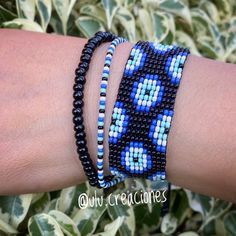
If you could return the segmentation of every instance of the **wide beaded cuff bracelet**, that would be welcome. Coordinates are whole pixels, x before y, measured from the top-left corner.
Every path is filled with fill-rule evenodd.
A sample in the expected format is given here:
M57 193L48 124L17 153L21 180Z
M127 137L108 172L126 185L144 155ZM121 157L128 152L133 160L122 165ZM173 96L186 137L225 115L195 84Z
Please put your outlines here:
M143 177L154 181L166 179L166 155L168 136L174 113L174 106L176 94L181 80L184 65L190 50L172 45L163 45L151 42L137 42L132 49L124 70L112 116L109 132L109 167L112 174L121 177Z

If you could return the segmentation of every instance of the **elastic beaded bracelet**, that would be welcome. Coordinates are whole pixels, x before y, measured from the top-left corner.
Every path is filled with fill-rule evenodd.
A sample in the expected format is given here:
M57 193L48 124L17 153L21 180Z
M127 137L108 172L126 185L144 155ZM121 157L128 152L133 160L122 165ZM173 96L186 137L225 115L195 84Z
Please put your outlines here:
M166 154L168 135L173 117L174 113L174 106L176 94L180 83L184 65L190 50L171 45L162 45L157 43L143 42L138 42L133 47L126 65L121 83L119 89L116 102L113 111L109 133L109 166L111 173L115 176L124 177L143 177L155 181L159 180L163 182L166 178Z
M104 124L105 118L106 98L107 90L109 75L110 77L110 67L113 55L115 51L117 45L119 45L119 44L127 41L127 39L121 37L117 37L117 38L113 40L108 48L107 53L105 58L105 62L100 86L100 94L99 105L98 126L98 135L97 139L98 147L97 165L98 173L98 181L100 185L100 187L106 188L111 186L123 180L123 179L119 178L111 180L106 180L104 176L103 164L104 150L104 144L103 146L104 138Z
M87 144L86 139L85 128L83 124L83 106L84 104L83 99L83 95L84 85L86 81L85 77L88 70L91 59L96 48L100 45L105 42L109 42L115 39L117 37L113 34L108 32L97 32L95 36L88 40L88 41L85 45L80 58L80 62L77 69L75 71L75 83L73 87L74 92L73 95L74 98L72 114L73 112L73 119L75 135L77 148L77 153L79 154L79 158L83 166L84 171L91 186L99 186L98 183L97 172L93 165L93 163L88 152Z

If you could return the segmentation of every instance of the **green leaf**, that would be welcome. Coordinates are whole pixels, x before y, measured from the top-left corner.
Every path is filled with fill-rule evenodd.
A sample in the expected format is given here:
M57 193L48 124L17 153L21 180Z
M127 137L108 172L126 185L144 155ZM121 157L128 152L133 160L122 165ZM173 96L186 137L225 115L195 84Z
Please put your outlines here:
M160 8L161 9L174 14L182 18L190 25L191 25L191 17L189 9L181 0L164 0L163 2L162 0L159 6Z
M45 32L46 32L47 26L50 20L51 16L52 7L51 4L51 0L36 0L36 5L39 12L40 17L41 21L41 25L44 31Z
M100 22L92 17L86 16L80 16L75 22L75 23L78 28L83 34L85 36L89 38L93 36L97 31L105 31L105 29L101 22Z
M178 223L177 225L178 219L171 214L169 213L167 214L163 217L163 219L161 225L161 232L166 235L170 235L174 233L176 231Z
M95 230L97 226L99 220L101 216L102 216L106 209L106 204L104 201L103 204L99 205L92 207L87 206L89 207L82 209L78 210L77 212L72 219L75 223L81 234L82 235L88 235L92 234Z
M35 16L35 0L17 0L19 5L20 10L25 18L26 18L33 21Z
M166 15L162 13L158 12L153 12L152 17L154 25L154 35L158 42L159 42L163 41L166 37L169 31L168 19Z
M118 2L115 0L102 0L102 3L105 10L107 19L107 23L108 29L111 29L111 26L114 15L115 15L118 8Z
M43 32L43 30L40 25L37 24L37 23L27 19L16 18L18 19L15 19L11 21L4 22L3 25L4 28L14 28L26 30L38 32Z
M12 196L0 196L0 219L1 219L15 228L17 228L19 224L23 221L28 211L32 198L32 194L24 194L26 195Z
M224 221L224 225L227 232L230 236L235 236L236 230L236 211L233 211L229 212L226 216L225 214Z
M71 12L74 5L76 1L77 0L52 0L53 2L54 8L55 8L58 15L62 23L62 25L63 33L66 34L67 32L67 23Z
M44 213L40 214L39 214L32 216L29 220L28 225L29 235L32 236L46 236L44 235L53 236L62 236L64 235L55 219L51 216Z
M125 217L124 222L120 228L119 227L119 232L121 236L132 235L134 235L135 229L135 220L133 207L128 205L129 204L124 204L125 202L126 201L122 202L120 200L115 198L115 196L111 195L111 197L109 201L112 204L108 204L108 213L112 220L114 220L120 216L120 217L124 216ZM116 201L113 200L117 199L116 200Z
M70 218L65 214L61 212L56 210L53 210L48 213L48 214L54 218L58 223L60 226L62 230L66 235L75 236L80 236L80 233L77 228L75 224L71 218Z
M116 15L115 14L115 19L121 24L126 31L128 36L129 40L134 41L135 39L135 21L133 16L129 10L123 7L119 7L119 8Z
M118 217L118 218L109 224L105 225L104 230L104 232L95 234L92 236L116 236L117 234L118 229L119 229L122 224L124 220L124 217Z

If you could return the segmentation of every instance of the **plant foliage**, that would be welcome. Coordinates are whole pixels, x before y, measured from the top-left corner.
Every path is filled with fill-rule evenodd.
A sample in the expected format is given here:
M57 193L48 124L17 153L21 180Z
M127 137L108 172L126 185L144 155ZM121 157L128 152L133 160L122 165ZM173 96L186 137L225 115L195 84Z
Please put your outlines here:
M98 30L108 30L125 37L134 42L138 40L146 40L167 43L175 43L189 47L193 54L236 64L236 0L79 0L26 0L6 1L0 0L0 27L5 28L16 28L27 30L85 37L90 37ZM201 235L236 236L236 209L231 203L198 194L176 187L172 190L171 207L171 212L164 217L160 216L160 203L154 202L147 204L141 204L110 206L105 203L100 206L88 207L83 209L78 206L78 197L84 193L93 196L96 190L86 183L50 193L31 194L16 196L0 196L0 235L54 235L83 236L87 235L106 236L153 235L151 236L166 235L193 236ZM135 180L136 186L133 191L146 190L159 187L149 181ZM113 190L115 195L121 193L127 188L130 183L126 182ZM107 196L109 193L99 190L98 194Z

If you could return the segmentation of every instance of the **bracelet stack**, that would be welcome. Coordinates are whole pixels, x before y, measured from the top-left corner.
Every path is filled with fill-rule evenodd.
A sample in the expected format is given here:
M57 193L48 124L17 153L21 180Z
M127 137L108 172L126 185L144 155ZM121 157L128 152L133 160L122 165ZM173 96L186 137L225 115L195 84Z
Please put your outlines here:
M109 32L98 32L95 36L89 39L83 50L76 73L74 89L73 118L77 150L81 162L90 184L100 188L108 188L130 177L140 177L155 181L166 181L166 156L169 133L174 114L174 107L177 91L180 84L184 65L190 50L173 45L162 45L157 43L140 41L133 46L126 64L120 84L110 123L108 140L109 146L109 154L104 153L104 127L106 108L106 97L108 82L110 75L110 67L115 50L117 45L128 41ZM102 42L111 42L105 58L103 72L101 76L97 134L97 167L94 166L89 154L86 142L86 136L83 121L83 91L85 82L85 78L94 51ZM104 176L103 164L104 155L109 156L109 168L112 176Z

